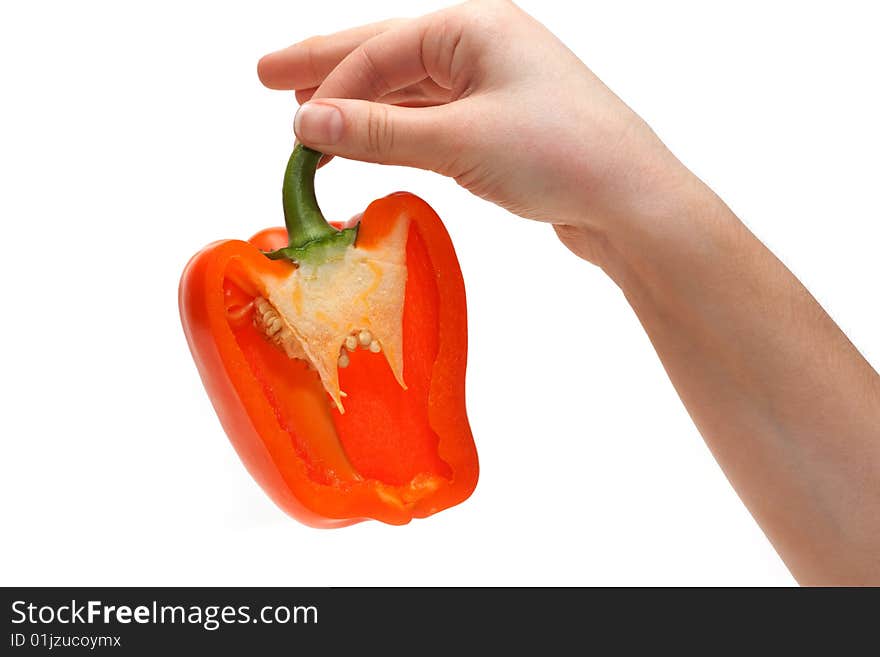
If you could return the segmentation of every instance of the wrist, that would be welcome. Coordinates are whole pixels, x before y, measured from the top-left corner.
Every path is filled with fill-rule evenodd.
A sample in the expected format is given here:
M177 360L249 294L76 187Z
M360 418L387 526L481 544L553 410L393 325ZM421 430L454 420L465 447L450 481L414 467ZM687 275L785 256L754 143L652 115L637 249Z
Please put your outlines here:
M632 189L628 195L615 194L614 201L604 204L612 210L602 214L583 217L557 229L560 238L573 252L603 269L625 292L634 280L649 278L677 263L687 263L699 254L718 246L743 226L718 196L670 154L672 162L643 165L636 183L631 178L624 184Z

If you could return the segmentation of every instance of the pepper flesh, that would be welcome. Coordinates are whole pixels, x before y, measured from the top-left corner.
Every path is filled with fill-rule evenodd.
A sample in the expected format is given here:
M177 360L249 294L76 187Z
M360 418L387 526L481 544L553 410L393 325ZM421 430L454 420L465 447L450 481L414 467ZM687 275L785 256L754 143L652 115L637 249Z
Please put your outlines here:
M340 388L346 391L344 414L332 403L319 376L304 360L291 357L254 324L254 299L272 299L266 281L288 279L297 267L284 259L271 261L261 252L282 249L287 240L283 229L264 230L247 242L232 240L213 243L193 258L185 270L179 291L182 323L198 369L223 426L248 470L277 504L295 518L315 526L341 526L369 518L400 525L460 503L472 493L478 477L477 457L465 410L464 387L467 338L464 287L454 250L441 221L425 202L410 194L398 193L371 203L361 218L354 247L368 250L382 243L402 220L408 225L405 249L406 278L401 325L401 362L407 388L395 375L384 346L379 354L363 348L350 353L350 365L338 371Z

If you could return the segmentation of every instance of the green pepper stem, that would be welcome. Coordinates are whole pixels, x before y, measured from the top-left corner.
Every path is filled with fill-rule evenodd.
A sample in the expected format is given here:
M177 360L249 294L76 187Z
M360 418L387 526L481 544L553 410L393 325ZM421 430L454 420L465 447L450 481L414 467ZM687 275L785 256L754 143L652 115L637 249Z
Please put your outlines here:
M318 242L333 236L339 232L326 221L320 209L315 195L314 180L316 169L323 154L297 143L292 153L285 172L282 190L283 208L290 248L299 249L313 242Z

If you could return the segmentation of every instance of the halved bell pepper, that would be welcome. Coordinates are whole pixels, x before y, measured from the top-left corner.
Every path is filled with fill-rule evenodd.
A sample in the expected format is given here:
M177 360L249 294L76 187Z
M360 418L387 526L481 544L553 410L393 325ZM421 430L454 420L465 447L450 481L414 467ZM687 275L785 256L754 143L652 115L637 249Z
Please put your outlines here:
M193 257L184 270L179 291L180 312L185 335L203 382L226 433L250 473L279 507L305 524L322 527L344 526L367 518L400 525L460 503L474 491L478 476L478 460L465 409L465 376L467 341L465 293L459 265L450 239L438 215L423 201L410 193L396 193L371 203L355 226L343 229L326 223L315 199L314 176L321 154L297 144L283 180L285 227L263 230L247 241L229 240L214 242Z

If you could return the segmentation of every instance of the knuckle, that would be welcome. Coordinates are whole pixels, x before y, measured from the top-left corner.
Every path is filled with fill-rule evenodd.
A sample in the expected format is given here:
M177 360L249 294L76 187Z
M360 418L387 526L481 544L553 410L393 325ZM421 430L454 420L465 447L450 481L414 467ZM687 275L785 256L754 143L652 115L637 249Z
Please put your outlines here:
M463 7L480 12L488 12L509 10L513 3L509 0L470 0Z
M387 94L390 89L388 84L378 67L372 55L366 46L364 46L359 49L364 79L368 91L367 95L369 100L376 100Z
M313 81L320 81L320 72L316 64L316 54L321 48L325 40L324 36L312 36L301 42L300 46L302 47L305 58L305 67Z
M368 109L365 140L365 146L367 153L380 162L388 158L394 147L394 126L388 106L377 104L371 104Z

